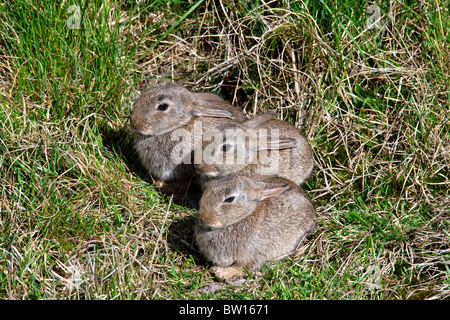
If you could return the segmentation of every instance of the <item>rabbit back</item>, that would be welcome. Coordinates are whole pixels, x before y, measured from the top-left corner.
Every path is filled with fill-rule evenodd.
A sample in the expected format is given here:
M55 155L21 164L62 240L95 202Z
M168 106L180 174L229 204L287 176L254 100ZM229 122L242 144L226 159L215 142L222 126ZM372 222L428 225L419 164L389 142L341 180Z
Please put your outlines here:
M258 130L263 129L267 130L269 142L273 135L273 130L278 130L276 137L296 139L296 147L272 151L268 150L264 152L259 152L259 157L258 166L252 165L249 166L247 174L276 174L281 177L288 179L300 185L311 176L314 166L313 150L307 140L298 130L295 126L285 121L273 119L266 122L257 127ZM264 165L262 156L272 160L268 165ZM275 159L277 161L275 166L274 163ZM279 157L274 157L274 153Z

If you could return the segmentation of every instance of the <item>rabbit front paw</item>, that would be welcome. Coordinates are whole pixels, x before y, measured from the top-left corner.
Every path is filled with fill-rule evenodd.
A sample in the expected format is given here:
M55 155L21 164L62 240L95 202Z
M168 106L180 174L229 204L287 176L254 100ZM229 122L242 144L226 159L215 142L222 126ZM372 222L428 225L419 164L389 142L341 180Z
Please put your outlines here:
M230 282L244 277L245 273L242 267L240 266L235 265L228 267L224 268L216 266L212 267L211 270L214 275L221 281Z

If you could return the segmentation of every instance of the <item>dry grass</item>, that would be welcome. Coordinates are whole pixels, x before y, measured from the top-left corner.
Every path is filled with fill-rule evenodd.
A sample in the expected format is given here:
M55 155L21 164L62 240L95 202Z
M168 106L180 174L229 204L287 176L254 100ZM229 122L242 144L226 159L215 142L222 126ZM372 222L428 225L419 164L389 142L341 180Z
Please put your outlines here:
M187 9L173 4L149 12L141 8L132 14L124 7L119 13L111 4L110 27L133 16L131 27L121 29L122 34L132 33L131 42L139 47L126 74L112 81L120 90L116 101L108 86L97 88L98 94L86 95L87 111L51 118L54 99L50 94L40 101L29 91L14 92L20 83L13 57L3 54L0 70L3 98L0 108L2 162L0 168L2 186L0 200L2 239L0 246L0 296L4 298L166 299L203 298L198 289L213 282L207 271L207 264L195 249L191 229L197 201L182 195L171 198L155 190L135 159L128 136L127 119L133 99L147 86L163 80L175 81L198 91L214 91L252 115L268 111L296 125L313 145L316 163L315 176L304 186L316 205L320 218L319 228L301 250L286 263L266 269L238 288L226 288L212 295L216 298L315 299L447 299L450 295L450 239L449 218L450 116L449 23L444 18L448 1L437 6L419 2L409 7L400 1L392 1L390 8L381 4L383 16L381 28L367 29L365 6L352 6L352 13L344 10L345 0L332 7L322 6L321 1L312 1L307 9L303 2L238 2L206 1L176 29L161 38ZM75 95L67 103L77 105Z

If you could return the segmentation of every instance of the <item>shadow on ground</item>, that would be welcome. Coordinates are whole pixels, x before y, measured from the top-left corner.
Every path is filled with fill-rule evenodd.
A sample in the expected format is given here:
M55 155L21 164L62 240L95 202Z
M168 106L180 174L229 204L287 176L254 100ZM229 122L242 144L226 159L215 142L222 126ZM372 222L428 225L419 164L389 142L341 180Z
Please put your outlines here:
M125 126L121 128L109 128L106 124L100 127L100 130L103 142L104 152L108 157L116 155L123 161L131 172L150 185L155 185L155 181L141 164L139 158L134 149L132 135L128 128ZM169 191L171 190L158 189L158 192L165 196L169 197L173 196L172 202L177 205L185 207L189 209L197 209L201 195L201 191L198 185L193 184L188 189L179 193Z

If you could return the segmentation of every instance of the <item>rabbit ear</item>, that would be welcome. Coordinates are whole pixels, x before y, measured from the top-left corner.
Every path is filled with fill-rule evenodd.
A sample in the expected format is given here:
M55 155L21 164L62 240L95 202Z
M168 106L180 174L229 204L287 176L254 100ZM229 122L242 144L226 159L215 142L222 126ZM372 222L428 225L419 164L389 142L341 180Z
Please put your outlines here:
M297 146L297 140L293 138L280 138L276 140L272 140L268 141L265 145L262 145L258 146L258 151L267 150L278 150L289 149L293 148Z
M261 189L265 187L265 186L264 182L260 181L262 180L256 177L258 176L250 176L252 177L246 176L241 176L242 179L246 181L252 187L250 188L257 189Z
M289 184L285 183L265 183L265 187L257 191L257 193L260 199L261 200L275 196L279 194L289 188Z
M257 175L251 176L251 180L250 178L248 179L254 182L264 182L265 180L277 177L277 175L273 174L269 175L269 174L265 175Z
M218 106L212 103L206 102L205 101L202 105L198 104L193 104L192 107L193 107L192 112L191 112L193 116L200 117L200 116L207 117L224 118L228 118L233 119L234 115L233 111L218 107Z
M277 195L290 187L288 183L268 182L264 182L264 181L276 175L257 175L255 176L242 176L243 179L247 181L252 188L255 189L258 199L261 200Z

